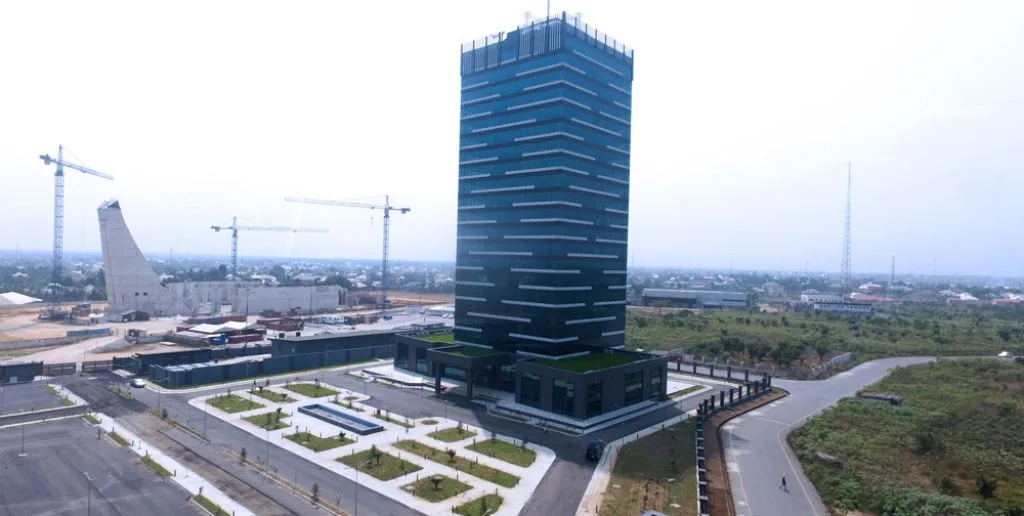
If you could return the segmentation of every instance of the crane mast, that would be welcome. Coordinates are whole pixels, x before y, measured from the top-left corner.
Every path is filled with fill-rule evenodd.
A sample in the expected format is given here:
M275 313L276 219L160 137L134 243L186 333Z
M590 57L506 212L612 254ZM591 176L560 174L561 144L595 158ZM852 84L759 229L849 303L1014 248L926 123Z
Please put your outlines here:
M238 256L238 234L239 230L248 231L263 231L282 232L305 233L325 233L329 230L321 228L298 228L279 226L239 226L237 222L237 217L233 217L232 222L230 226L222 226L214 225L209 228L217 232L230 229L232 234L231 251L231 272L234 279L238 278L237 268Z
M394 210L404 214L412 210L407 207L396 207L391 205L389 196L385 195L385 201L383 205L356 202L290 197L286 197L284 201L311 204L350 207L383 211L383 237L381 297L380 304L386 307L389 303L387 296L387 291L389 272L389 252L390 212Z

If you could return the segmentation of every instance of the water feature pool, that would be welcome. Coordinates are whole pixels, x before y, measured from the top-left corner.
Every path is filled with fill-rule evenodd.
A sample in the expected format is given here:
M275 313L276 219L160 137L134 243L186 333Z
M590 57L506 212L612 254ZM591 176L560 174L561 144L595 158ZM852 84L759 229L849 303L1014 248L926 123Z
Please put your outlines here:
M361 435L367 435L385 430L382 425L372 422L367 421L321 404L314 404L298 408L299 412L306 414L310 416Z

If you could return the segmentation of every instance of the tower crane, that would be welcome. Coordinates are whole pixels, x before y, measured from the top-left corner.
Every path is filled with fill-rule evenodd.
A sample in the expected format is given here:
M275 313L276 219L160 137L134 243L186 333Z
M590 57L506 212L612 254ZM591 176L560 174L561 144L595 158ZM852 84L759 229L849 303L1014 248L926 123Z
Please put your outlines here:
M360 208L374 210L383 210L383 238L382 271L381 302L382 307L386 307L389 303L387 296L388 276L389 231L390 219L390 212L393 210L403 214L410 212L412 209L405 207L395 207L390 204L389 196L385 195L385 200L383 205L356 202L290 197L286 197L284 201L311 204Z
M59 145L57 158L53 159L47 154L38 156L47 167L51 164L56 164L55 180L53 242L52 277L50 308L42 313L40 317L54 318L59 316L61 299L60 291L61 287L63 262L63 222L64 200L64 167L87 174L111 180L115 177L83 166L68 162L63 160L63 146Z
M321 228L298 228L278 226L239 226L237 223L237 217L233 217L232 222L230 226L224 226L212 225L211 229L217 232L224 230L231 230L232 235L231 258L231 270L233 278L237 279L237 257L238 231L259 231L282 232L305 233L325 233L329 230Z

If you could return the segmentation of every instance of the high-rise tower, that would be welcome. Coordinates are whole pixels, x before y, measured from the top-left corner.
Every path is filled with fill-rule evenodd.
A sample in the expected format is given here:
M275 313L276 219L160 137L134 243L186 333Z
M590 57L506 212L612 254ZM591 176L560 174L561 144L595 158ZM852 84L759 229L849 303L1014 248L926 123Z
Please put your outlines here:
M624 345L633 51L565 14L463 45L459 172L455 336L457 342L542 355L566 355L587 346L606 348Z

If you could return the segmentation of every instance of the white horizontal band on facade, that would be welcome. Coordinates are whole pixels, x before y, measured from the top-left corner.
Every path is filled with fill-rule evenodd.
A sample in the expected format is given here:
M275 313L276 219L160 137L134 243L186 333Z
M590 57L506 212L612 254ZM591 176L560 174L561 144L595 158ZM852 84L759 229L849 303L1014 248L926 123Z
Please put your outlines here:
M516 202L512 203L512 207L522 207L545 206L564 206L580 208L584 206L579 203L564 201L534 201L532 202Z
M486 208L486 205L481 204L479 205L474 205L460 206L459 205L458 210L467 210L482 209Z
M556 80L523 88L523 91L529 91L555 85L563 84L578 90L589 94L593 96L598 96L596 92L588 89L566 80Z
M624 290L628 288L628 285L612 285L607 288L610 290Z
M550 65L536 68L516 73L516 77L524 76L542 72L548 70L560 68L567 68L576 72L582 75L586 75L585 71L574 66L564 63L557 63Z
M544 308L552 308L556 309L565 308L578 308L585 307L586 303L569 303L557 304L533 302L526 301L508 300L502 299L500 303L504 304L518 306L524 306Z
M533 256L533 252L523 251L470 251L469 255L490 256Z
M516 56L511 58L507 59L501 61L500 64L503 65L511 63L517 60Z
M460 147L460 151L463 150L470 150L472 149L485 147L489 144L485 143L480 143L476 144L473 144Z
M541 285L519 285L519 289L546 291L587 291L592 290L592 286L565 286L561 287Z
M617 300L615 301L605 301L593 302L594 306L602 306L619 305L623 305L627 302L624 300Z
M627 215L628 215L628 211L611 208L605 208L605 211L612 213Z
M596 237L596 242L603 243L605 243L627 245L628 242L624 240L598 238L597 239Z
M621 163L613 162L612 161L611 166L626 170L630 170L629 166L620 164Z
M625 94L631 96L631 92L612 83L608 83L608 86Z
M465 91L468 90L489 84L489 81L482 81L484 82L480 82L468 85L461 87L461 91Z
M488 111L484 112L478 113L472 115L468 115L460 118L460 121L473 120L471 119L481 118L489 115L493 113L493 111Z
M512 175L532 173L556 171L566 171L587 176L591 175L587 172L580 170L562 166L554 166L550 167L544 167L525 169L519 169L506 171L504 175Z
M629 110L631 111L631 107L627 105L617 101L613 101L613 104L624 109Z
M513 240L561 240L582 241L586 241L587 237L582 237L562 235L506 235L502 238Z
M578 140L579 141L584 141L583 137L566 132L562 131L556 131L554 132L544 133L542 134L518 137L514 138L514 142L528 141L532 140L545 138L555 136L563 136Z
M627 270L605 270L604 269L603 274L610 275L623 275L627 274Z
M523 334L517 333L508 333L509 337L517 338L542 342L551 343L563 343L578 340L579 337L574 336L556 339L542 337Z
M467 225L488 224L493 224L497 223L497 220L491 219L489 220L479 220L459 221L456 225Z
M581 253L567 253L567 257L583 258L606 259L616 259L619 257L616 255L599 254Z
M616 331L604 332L600 335L603 337L612 336L623 335L625 334L625 330L620 330Z
M627 226L623 225L613 224L608 225L612 228L617 229L627 230L628 228Z
M618 184L629 185L629 182L627 181L599 174L599 175L596 176L597 178L616 183Z
M522 153L523 157L537 156L551 154L565 154L593 161L597 161L595 157L572 151L571 150L558 148L559 149L549 149Z
M458 235L457 240L484 240L488 239L488 236L484 235L468 235L466 236L459 236Z
M481 266L456 266L455 269L458 270L478 271L482 271L484 268Z
M590 111L591 107L581 103L565 97L557 97L553 98L547 99L510 106L505 110L510 111L558 102L565 102Z
M453 329L457 330L468 331L472 332L481 333L483 329L479 328L472 327L457 325L453 325Z
M621 77L625 77L625 74L595 59L594 59L579 51L574 49L573 53L578 56Z
M622 137L621 133L615 132L588 122L572 117L570 120L577 123L596 130L612 135Z
M493 287L495 283L491 282L465 281L460 281L458 280L454 282L457 285L470 286L489 287Z
M459 300L471 301L478 302L486 302L486 298L479 297L465 296L454 296L454 299Z
M583 225L594 225L594 222L575 219L561 218L526 218L524 219L520 219L520 222L525 223L539 223L560 222Z
M629 151L621 149L617 147L610 145L606 145L606 148L613 151L618 152L622 154L629 155Z
M460 166L464 165L468 165L485 162L495 161L500 158L496 157L491 157L478 159L459 162Z
M550 269L528 268L510 268L510 272L529 273L552 274L578 274L582 271L575 269Z
M470 132L477 133L492 130L531 124L537 121L535 119L526 120L490 126L474 129Z
M467 180L483 178L490 177L490 173L483 173L481 174L476 174L472 175L460 176L459 180Z
M500 97L500 94L493 94L471 100L462 102L461 106L471 105L489 100Z
M619 198L622 197L618 194L582 187L571 185L570 184L569 189L583 192L615 198Z
M604 317L600 317L580 319L568 320L564 323L567 325L571 325L584 324L598 322L614 321L617 318L614 316L608 316Z
M471 190L468 194L475 194L492 193L503 192L520 191L531 190L536 187L533 185L522 185L524 186L503 187L497 188L483 189Z
M619 122L627 126L631 125L629 121L626 120L603 111L598 111L598 115L599 114L608 118Z
M501 320L517 322L529 323L532 321L528 318L509 316L476 312L467 312L467 316Z

